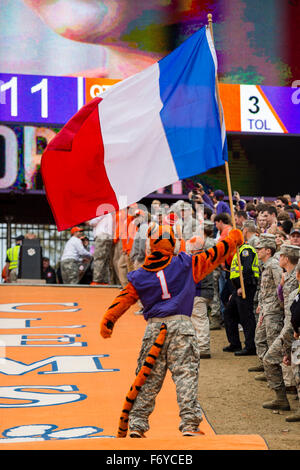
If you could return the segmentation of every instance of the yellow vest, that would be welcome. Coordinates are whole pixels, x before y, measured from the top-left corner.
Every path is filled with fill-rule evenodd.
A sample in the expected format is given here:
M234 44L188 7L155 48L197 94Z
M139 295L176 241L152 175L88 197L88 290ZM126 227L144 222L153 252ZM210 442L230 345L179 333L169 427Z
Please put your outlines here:
M245 249L253 251L254 257L252 264L252 268L253 274L255 278L259 278L259 272L258 257L256 251L251 245L245 244L239 248L239 253L241 254ZM236 252L232 260L230 271L230 279L234 279L240 277L239 267L238 264L237 254ZM242 270L243 270L243 266L241 265Z
M19 257L20 245L15 245L17 246L12 247L7 250L7 257L10 263L9 266L9 270L10 270L18 268L18 261Z

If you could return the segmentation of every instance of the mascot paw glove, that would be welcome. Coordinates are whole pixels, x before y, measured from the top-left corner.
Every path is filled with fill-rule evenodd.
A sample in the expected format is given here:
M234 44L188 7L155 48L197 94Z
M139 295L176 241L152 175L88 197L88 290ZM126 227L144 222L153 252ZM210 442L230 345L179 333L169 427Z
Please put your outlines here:
M231 238L234 243L238 246L241 246L244 242L244 240L242 232L238 229L232 229L229 233L229 238Z
M100 326L100 333L103 338L107 338L111 337L114 324L109 320L103 320Z

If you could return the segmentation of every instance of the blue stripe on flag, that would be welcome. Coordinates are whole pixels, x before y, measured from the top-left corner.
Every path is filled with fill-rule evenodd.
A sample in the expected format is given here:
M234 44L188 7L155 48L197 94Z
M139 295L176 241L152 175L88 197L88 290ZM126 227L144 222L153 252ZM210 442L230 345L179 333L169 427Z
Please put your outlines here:
M160 92L163 107L160 113L161 119L178 175L179 179L202 173L213 167L223 165L227 155L227 144L226 139L223 150L218 106L215 95L215 66L206 35L206 30L204 26L167 56L159 61L160 76L159 80Z

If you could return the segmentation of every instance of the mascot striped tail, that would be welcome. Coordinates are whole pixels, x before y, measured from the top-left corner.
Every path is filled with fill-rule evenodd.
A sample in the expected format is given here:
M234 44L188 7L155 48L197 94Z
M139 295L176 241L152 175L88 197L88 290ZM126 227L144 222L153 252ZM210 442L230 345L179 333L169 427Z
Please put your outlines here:
M119 422L119 425L117 437L122 438L126 437L128 429L129 413L139 392L146 381L151 372L163 346L165 339L167 331L167 327L165 323L162 323L159 334L151 348L146 358L129 391L126 396L122 411Z

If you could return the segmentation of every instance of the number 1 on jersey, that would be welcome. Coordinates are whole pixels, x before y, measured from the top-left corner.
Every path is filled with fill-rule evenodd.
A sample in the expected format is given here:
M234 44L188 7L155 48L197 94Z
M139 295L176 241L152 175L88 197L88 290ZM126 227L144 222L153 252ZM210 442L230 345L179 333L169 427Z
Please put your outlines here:
M156 275L158 278L160 282L162 291L162 298L163 300L172 298L171 297L171 294L169 293L167 284L163 270L156 272Z

